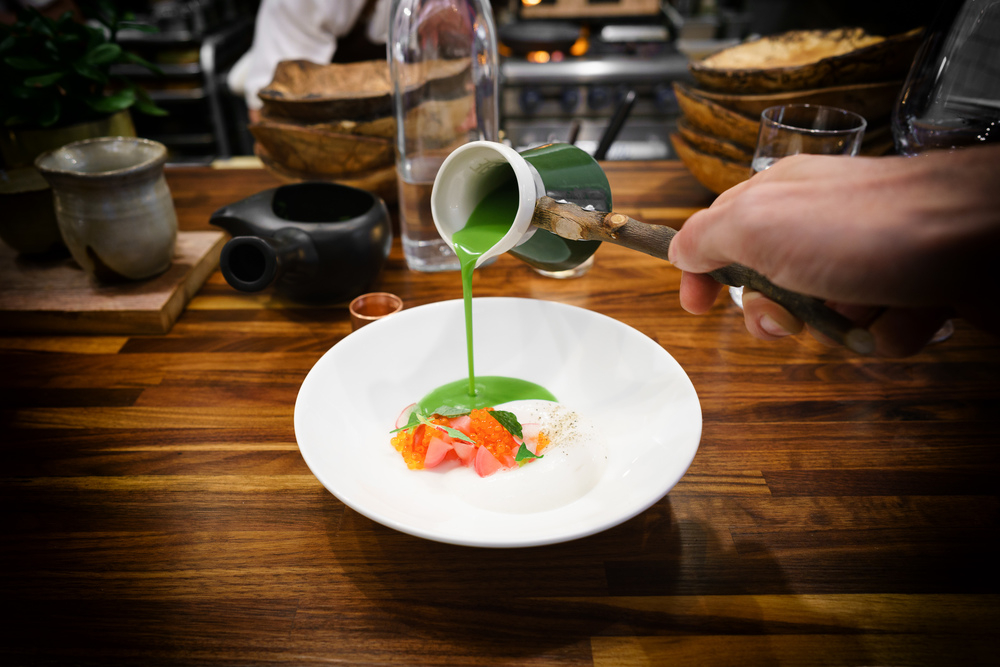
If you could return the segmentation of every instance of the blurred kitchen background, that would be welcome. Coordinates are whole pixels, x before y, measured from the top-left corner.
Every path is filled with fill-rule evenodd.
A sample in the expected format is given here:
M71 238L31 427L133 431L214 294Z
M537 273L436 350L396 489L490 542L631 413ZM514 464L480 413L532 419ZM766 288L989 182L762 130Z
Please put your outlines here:
M551 141L574 140L579 147L607 160L674 159L669 137L679 114L671 83L688 80L687 63L745 39L795 29L859 26L877 34L894 34L929 22L939 2L923 0L904 3L880 0L597 0L498 0L493 3L501 54L501 128L505 139L518 149ZM158 104L170 112L165 118L133 114L138 134L161 141L170 149L172 163L201 163L253 154L253 138L247 130L248 117L245 102L227 88L226 74L251 44L258 2L254 0L137 0L119 3L135 12L138 19L158 26L158 33L123 33L121 43L162 67L163 77L151 77L138 68L128 73L148 89Z

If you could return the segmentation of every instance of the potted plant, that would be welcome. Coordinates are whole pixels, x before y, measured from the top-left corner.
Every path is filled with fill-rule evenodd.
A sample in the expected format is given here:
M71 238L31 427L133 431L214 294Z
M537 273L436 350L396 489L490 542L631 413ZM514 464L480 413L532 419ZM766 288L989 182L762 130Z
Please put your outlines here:
M135 22L130 14L119 13L111 1L103 0L77 4L88 22L78 21L70 11L54 20L31 8L20 11L14 24L0 26L0 159L0 188L8 214L0 231L5 241L21 252L42 252L59 239L47 225L55 224L47 185L32 165L37 155L77 140L102 136L135 136L129 109L156 115L165 114L140 87L111 69L119 63L135 63L159 74L157 66L123 49L117 42L119 31L128 28L149 32L156 28Z

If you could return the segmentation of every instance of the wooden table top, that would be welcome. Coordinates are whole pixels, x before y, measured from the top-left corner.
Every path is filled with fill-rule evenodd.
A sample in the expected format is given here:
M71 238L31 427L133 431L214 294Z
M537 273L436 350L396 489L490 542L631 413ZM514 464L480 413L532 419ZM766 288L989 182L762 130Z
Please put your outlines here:
M701 446L688 472L670 493L644 513L605 532L575 541L526 549L476 549L427 541L386 528L345 507L312 476L296 446L292 418L298 386L318 358L351 330L346 306L304 309L264 294L237 294L216 271L166 336L0 336L3 449L0 595L5 609L0 664L38 664L653 665L996 665L999 601L996 576L1000 455L1000 341L959 322L953 338L905 361L864 358L801 337L774 343L755 342L728 301L698 318L678 306L679 273L667 263L605 244L587 276L563 282L542 277L509 255L478 273L475 294L530 297L574 304L616 318L661 343L689 374L701 400L704 422ZM606 163L617 209L639 220L677 225L712 199L677 162ZM277 183L264 171L180 167L167 170L182 230L206 229L212 211ZM461 296L458 274L422 274L406 270L398 240L377 288L400 295L407 307Z

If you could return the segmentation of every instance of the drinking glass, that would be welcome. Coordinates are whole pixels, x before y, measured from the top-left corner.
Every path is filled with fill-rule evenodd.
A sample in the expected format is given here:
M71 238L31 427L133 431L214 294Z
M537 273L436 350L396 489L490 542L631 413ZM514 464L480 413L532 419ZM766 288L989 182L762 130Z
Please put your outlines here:
M863 117L853 112L829 106L802 104L790 104L770 107L762 111L757 143L751 166L754 173L766 170L782 158L802 153L830 155L857 155L860 149L867 123ZM729 287L731 298L738 307L742 308L743 287Z

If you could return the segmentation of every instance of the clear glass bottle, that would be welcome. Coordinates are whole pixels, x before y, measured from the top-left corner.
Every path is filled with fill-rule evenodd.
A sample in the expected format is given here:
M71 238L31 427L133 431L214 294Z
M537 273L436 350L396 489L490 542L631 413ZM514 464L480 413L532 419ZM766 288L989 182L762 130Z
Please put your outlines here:
M893 132L898 152L905 155L915 155L929 150L954 148L1000 141L1000 40L1000 0L958 0L943 4L915 58L894 111Z
M457 256L438 233L431 217L430 194L440 165L455 148L473 140L498 141L498 69L497 40L492 9L488 0L393 0L387 52L393 88L393 104L396 123L396 154L401 239L408 268L421 271L458 270Z
M912 157L931 150L946 150L1000 141L1000 40L1000 0L956 0L943 3L914 59L893 113L892 128L897 152ZM931 340L936 343L948 339L954 331L954 324L948 320Z

